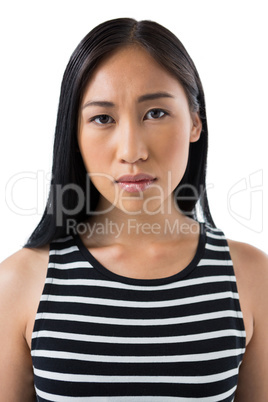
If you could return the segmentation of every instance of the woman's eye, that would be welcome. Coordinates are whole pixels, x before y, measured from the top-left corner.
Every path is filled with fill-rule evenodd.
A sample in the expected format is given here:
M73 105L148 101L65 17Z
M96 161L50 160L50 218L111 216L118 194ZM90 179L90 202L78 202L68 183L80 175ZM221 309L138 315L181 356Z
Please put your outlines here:
M89 120L92 122L94 122L100 125L104 125L109 124L114 122L113 118L111 116L104 114L102 115L95 116Z
M163 116L167 115L167 113L161 109L153 109L146 113L145 118L150 120L154 119L158 119L163 117Z

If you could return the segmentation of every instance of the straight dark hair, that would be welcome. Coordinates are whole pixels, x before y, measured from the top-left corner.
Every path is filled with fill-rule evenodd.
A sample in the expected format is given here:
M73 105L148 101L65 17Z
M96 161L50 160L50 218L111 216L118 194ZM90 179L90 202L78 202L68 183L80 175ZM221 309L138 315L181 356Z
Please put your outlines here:
M67 235L67 219L71 216L77 224L86 220L95 209L99 199L99 193L92 183L87 173L80 153L78 149L77 134L79 110L85 89L95 69L104 58L121 47L132 44L138 44L148 51L155 60L171 74L176 77L183 87L188 100L190 112L198 112L202 122L202 131L199 141L190 144L188 162L184 176L174 191L174 196L178 207L183 213L196 219L198 215L197 210L201 213L202 220L215 227L209 208L206 189L206 171L208 140L208 134L205 103L203 88L195 65L182 44L174 34L164 27L153 21L138 21L128 18L119 18L102 23L89 32L79 44L73 53L66 68L62 81L55 134L53 157L52 176L48 200L42 218L24 246L29 248L40 247L49 243L53 240Z

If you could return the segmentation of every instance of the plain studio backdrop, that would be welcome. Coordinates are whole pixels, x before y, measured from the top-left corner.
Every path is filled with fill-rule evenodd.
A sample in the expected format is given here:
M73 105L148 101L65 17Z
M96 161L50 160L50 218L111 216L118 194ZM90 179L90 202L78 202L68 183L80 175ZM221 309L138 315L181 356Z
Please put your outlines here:
M105 20L121 17L132 17L136 19L151 19L165 26L178 36L195 62L205 90L209 133L209 149L207 187L211 210L216 224L229 238L249 243L267 252L268 227L267 210L267 143L268 131L267 126L268 60L267 56L268 42L267 1L224 0L128 1L53 0L39 1L14 1L2 2L0 11L1 49L0 79L1 83L0 99L1 103L0 136L1 189L0 202L1 219L0 260L21 248L41 218L47 198L52 158L52 148L61 80L69 58L79 41L94 27Z

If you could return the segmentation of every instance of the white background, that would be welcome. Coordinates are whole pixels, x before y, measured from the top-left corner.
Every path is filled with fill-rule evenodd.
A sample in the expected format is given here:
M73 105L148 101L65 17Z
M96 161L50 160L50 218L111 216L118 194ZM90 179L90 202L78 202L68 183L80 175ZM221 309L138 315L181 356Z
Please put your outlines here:
M1 53L0 76L0 128L1 132L0 141L0 209L1 215L0 260L21 248L37 224L45 206L51 166L54 131L61 80L68 59L80 40L96 25L108 19L123 17L154 20L167 27L180 38L196 64L205 90L209 131L208 192L213 217L217 226L224 230L228 237L249 243L267 252L268 226L267 210L263 207L267 204L267 161L268 59L267 55L268 31L266 1L224 0L106 1L75 0L17 1L2 2L0 13L0 39Z

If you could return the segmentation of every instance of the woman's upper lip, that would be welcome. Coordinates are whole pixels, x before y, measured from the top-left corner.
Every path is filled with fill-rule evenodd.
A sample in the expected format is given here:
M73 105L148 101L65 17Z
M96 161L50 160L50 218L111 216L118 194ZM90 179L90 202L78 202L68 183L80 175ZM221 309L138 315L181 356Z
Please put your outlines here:
M134 175L123 175L119 177L116 181L117 182L130 182L147 181L152 181L156 179L156 178L148 174L142 173Z

